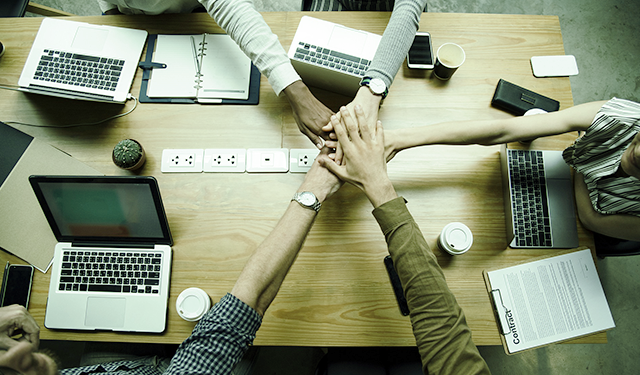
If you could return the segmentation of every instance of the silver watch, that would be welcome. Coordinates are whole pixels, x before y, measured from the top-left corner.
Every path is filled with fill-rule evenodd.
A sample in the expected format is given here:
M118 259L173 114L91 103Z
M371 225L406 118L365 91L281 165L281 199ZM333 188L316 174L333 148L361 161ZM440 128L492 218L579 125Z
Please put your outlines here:
M292 201L296 201L303 207L311 209L319 212L321 205L317 198L313 193L308 191L305 191L294 194Z

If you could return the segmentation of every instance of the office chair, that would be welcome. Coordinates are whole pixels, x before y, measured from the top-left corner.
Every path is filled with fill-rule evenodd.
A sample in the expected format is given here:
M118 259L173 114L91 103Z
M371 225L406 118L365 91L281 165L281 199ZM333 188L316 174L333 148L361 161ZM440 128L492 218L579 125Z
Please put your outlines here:
M0 17L23 17L27 11L44 16L73 16L73 14L32 2L28 0L2 0L0 3Z
M640 242L618 239L594 232L594 242L598 258L603 258L611 256L617 256L640 255Z

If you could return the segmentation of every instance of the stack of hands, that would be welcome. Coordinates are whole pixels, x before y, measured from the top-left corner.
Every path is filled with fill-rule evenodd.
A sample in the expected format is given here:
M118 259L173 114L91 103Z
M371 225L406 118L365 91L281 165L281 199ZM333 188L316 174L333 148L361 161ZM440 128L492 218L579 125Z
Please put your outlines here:
M322 151L317 159L318 168L324 168L343 181L353 184L363 191L375 208L397 197L396 193L387 173L385 149L384 131L381 122L377 120L377 108L372 112L376 114L373 122L368 117L360 104L354 104L352 114L348 107L342 107L338 113L332 116L329 124L323 128L327 133L334 132L333 139L327 140ZM311 174L319 173L314 170L310 170Z
M53 374L57 373L57 366L51 358L51 357L43 353L38 352L39 340L39 327L34 319L23 306L17 305L8 306L0 308L0 368L4 371L11 369L21 374Z

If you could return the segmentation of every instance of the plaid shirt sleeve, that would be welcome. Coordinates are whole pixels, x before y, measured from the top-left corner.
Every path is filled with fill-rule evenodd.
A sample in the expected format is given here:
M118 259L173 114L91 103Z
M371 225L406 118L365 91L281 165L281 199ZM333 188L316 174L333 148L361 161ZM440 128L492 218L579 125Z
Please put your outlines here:
M169 367L165 374L230 374L252 343L261 324L262 318L256 311L232 295L227 294L205 315L195 327L191 335L181 344L173 358Z

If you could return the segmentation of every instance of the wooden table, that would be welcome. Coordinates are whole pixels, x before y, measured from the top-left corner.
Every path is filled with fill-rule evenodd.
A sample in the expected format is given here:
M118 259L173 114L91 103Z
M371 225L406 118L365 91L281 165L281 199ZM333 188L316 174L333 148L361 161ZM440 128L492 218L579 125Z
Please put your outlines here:
M163 149L198 148L311 148L311 143L299 132L286 97L276 97L263 76L259 106L176 105L142 104L131 114L99 126L59 129L17 126L20 130L46 141L107 175L128 174L114 166L109 155L115 143L124 138L136 138L145 148L149 157L141 173L158 178L175 243L167 328L165 334L155 335L53 331L43 327L49 275L36 272L29 310L40 325L42 339L180 343L190 334L194 324L181 320L175 310L176 297L185 288L195 286L205 289L215 302L230 289L250 254L274 227L304 176L300 174L161 174L160 160ZM347 185L324 205L305 245L268 312L254 344L259 345L333 346L415 346L409 319L400 315L382 260L388 249L365 196L357 189ZM435 146L404 151L388 164L389 174L399 194L407 198L410 209L432 248L440 230L449 222L462 221L474 232L474 245L467 254L454 258L434 248L451 288L465 312L477 345L500 345L500 339L482 276L482 270L503 267L544 255L555 254L560 250L512 250L507 248L499 166L499 146ZM530 56L565 54L557 16L542 16L426 13L422 17L420 29L432 32L434 49L444 42L458 42L467 52L467 60L449 82L442 82L423 72L402 67L379 114L387 130L453 120L506 118L511 115L489 106L497 81L502 78L559 100L563 109L573 105L569 78L533 78L529 63ZM124 106L67 100L0 90L0 120L45 124L66 124L98 120L125 111ZM222 32L207 14L188 15L71 17L75 20L147 29L150 33L185 33ZM0 85L15 85L41 20L37 18L0 19L0 34L8 52L0 61ZM389 13L316 13L312 15L382 35ZM269 12L262 14L287 50L303 12ZM572 142L575 133L533 141L532 148L562 149ZM316 89L317 96L334 110L350 99ZM580 246L593 247L592 236L579 225ZM606 333L578 340L582 342L606 342ZM141 76L139 70L131 92L138 96ZM17 260L2 252L0 259Z

